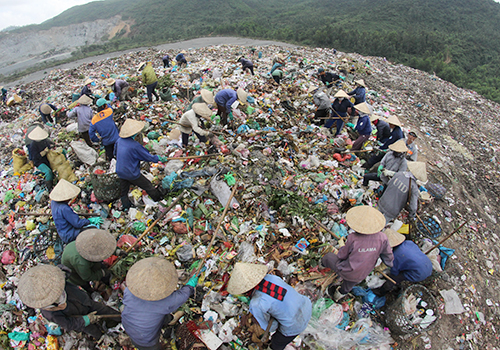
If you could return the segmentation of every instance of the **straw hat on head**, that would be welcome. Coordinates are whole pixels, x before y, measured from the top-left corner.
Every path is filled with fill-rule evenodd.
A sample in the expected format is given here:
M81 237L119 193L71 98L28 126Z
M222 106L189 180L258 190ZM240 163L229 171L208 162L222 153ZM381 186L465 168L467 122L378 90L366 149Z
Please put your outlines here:
M203 101L208 104L214 104L214 97L212 92L206 89L201 89L201 94Z
M357 84L366 88L366 85L363 79L361 79L353 81Z
M127 138L132 136L142 131L145 125L145 122L137 120L131 119L126 119L120 130L119 136L122 138Z
M386 121L387 123L395 125L401 127L401 125L402 125L397 116L393 115L391 115Z
M93 80L89 78L85 80L84 85L87 85L92 83L93 81Z
M393 151L402 153L403 152L407 152L408 150L404 139L401 139L390 145L389 146L388 148Z
M427 182L426 164L423 162L408 162L408 170L414 175L416 179L422 182Z
M78 103L82 105L89 105L94 101L91 98L84 94L77 100Z
M18 294L23 303L28 306L34 308L42 308L47 307L57 301L64 291L65 283L65 273L57 267L52 265L38 265L25 272L21 277L18 284Z
M170 131L167 136L169 140L178 140L181 134L181 131L179 129L175 128Z
M238 100L241 102L239 103L245 104L247 101L248 93L241 88L238 88L237 92Z
M198 115L204 118L209 119L212 114L212 112L205 103L194 103L192 107L193 111Z
M180 53L185 54L188 52L184 50L181 50Z
M377 120L381 119L381 116L376 114L372 114L371 116L370 114L370 122L372 122L372 123Z
M365 101L354 106L354 108L361 112L361 113L371 115L371 113L372 113L370 109L366 103Z
M47 139L49 136L48 132L39 126L37 126L28 134L28 138L32 140L33 141L41 141Z
M350 98L350 97L344 90L340 90L333 96L336 98Z
M0 90L4 88L4 86L0 86Z
M311 93L319 88L318 86L312 85L308 88L307 93Z
M140 71L146 66L147 62L142 62L137 66L137 70Z
M64 179L61 179L57 184L52 190L49 196L50 199L56 201L66 201L71 199L75 197L80 193L81 189L77 186L71 183Z
M230 278L228 282L227 290L230 294L237 295L244 293L248 291L258 285L266 275L268 271L267 265L238 262L237 262L234 267L233 271Z
M133 295L141 299L149 301L155 301L163 299L173 293L176 288L178 280L178 276L174 265L165 259L157 257L152 257L143 259L135 263L128 272L126 278L128 288Z
M116 248L116 240L107 230L93 229L82 231L76 238L75 244L77 252L86 260L92 262L100 262L110 257L114 252Z
M395 247L399 245L403 242L405 241L405 236L402 234L390 228L387 228L384 232L386 235L389 241L389 243L391 247Z
M346 215L346 219L348 226L358 233L365 234L374 234L380 232L385 226L386 221L384 216L381 212L374 208L369 206L364 205L354 207L349 210Z
M47 104L42 104L40 108L41 112L44 114L50 114L52 112L52 108Z
M110 86L114 84L116 80L112 78L108 78L107 80L106 78L105 84L106 86Z

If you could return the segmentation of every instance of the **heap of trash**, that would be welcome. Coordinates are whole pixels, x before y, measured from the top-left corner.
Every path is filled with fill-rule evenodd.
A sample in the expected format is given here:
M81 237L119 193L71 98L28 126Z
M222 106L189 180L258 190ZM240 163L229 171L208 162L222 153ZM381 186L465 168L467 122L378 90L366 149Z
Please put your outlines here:
M126 274L136 260L159 255L174 263L182 285L203 265L195 296L182 306L183 315L176 330L162 341L171 348L190 349L188 342L181 345L174 340L198 335L207 349L256 349L263 346L260 335L247 321L249 298L229 294L225 288L235 262L262 263L313 302L313 315L307 329L285 349L339 349L476 348L493 349L498 340L499 318L499 258L497 221L500 208L498 200L499 148L499 106L472 91L463 90L432 75L381 59L317 48L247 47L222 45L187 51L188 67L164 67L161 59L167 52L173 58L178 52L151 49L48 73L43 80L10 87L6 102L1 105L2 168L0 178L1 247L0 296L0 347L26 349L118 349L132 346L121 324L108 329L102 338L93 342L84 333L66 332L23 304L16 290L20 277L27 269L40 264L59 264L62 251L51 216L48 195L41 172L28 164L25 133L28 127L41 121L38 109L43 102L55 105L61 113L56 123L45 127L58 152L69 162L57 173L83 190L71 207L79 214L103 218L100 228L108 230L117 239L117 252L105 262L113 274L109 286L95 284L91 298L120 311ZM349 209L360 204L376 206L380 195L380 183L361 186L367 152L348 152L354 140L348 126L335 138L335 130L316 125L311 120L316 108L308 88L323 85L317 74L319 68L338 73L342 79L328 91L332 97L339 88L350 92L359 78L367 84L367 100L376 115L385 118L395 115L402 121L404 131L418 133L419 160L427 163L430 181L419 189L431 195L419 198L419 214L433 234L421 225L409 232L405 210L391 228L404 234L413 234L424 252L465 221L464 229L429 255L434 266L434 274L415 288L406 283L399 294L382 299L371 292L385 282L375 271L339 304L326 295L327 287L338 279L336 274L318 265L323 255L341 247L350 230L344 219ZM114 163L105 162L104 149L84 147L84 142L78 140L77 121L66 116L90 77L94 96L113 100L106 79L125 79L130 85L131 99L113 103L115 121L119 128L127 117L147 122L141 142L151 153L168 157L168 162L144 165L141 172L154 184L161 184L168 191L163 201L155 202L138 187L129 192L134 206L125 212L114 187L102 191L103 181L114 176ZM215 92L228 88L248 91L247 106L234 110L233 119L224 127L215 112L205 126L216 136L209 146L191 135L188 147L182 148L178 122L191 100L203 89ZM158 77L161 100L148 101L138 68L144 61L151 61ZM277 85L269 73L277 55L285 57L284 78ZM254 61L255 75L247 74L236 60L244 55Z

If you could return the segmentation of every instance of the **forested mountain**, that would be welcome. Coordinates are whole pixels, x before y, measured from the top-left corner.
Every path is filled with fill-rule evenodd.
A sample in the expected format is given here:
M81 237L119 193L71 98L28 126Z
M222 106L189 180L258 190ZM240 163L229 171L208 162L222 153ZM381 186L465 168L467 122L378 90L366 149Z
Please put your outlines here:
M312 46L333 47L343 51L386 57L390 60L431 72L461 87L473 89L487 97L500 102L500 5L492 0L162 0L106 0L72 8L38 26L30 26L19 29L23 31L47 29L51 27L104 19L119 15L131 25L130 32L124 30L104 45L82 47L76 57L137 46L149 45L209 35L232 35L277 40Z

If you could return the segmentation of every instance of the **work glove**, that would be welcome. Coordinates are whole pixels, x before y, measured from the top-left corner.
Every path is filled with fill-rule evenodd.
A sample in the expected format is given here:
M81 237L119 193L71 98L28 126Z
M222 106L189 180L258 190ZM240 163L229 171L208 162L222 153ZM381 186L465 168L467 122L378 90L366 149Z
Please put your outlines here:
M103 223L103 219L100 217L91 217L88 219L91 224L94 225L98 226L102 224Z
M48 153L49 149L47 148L46 148L40 152L40 155L43 157Z
M391 171L387 169L383 169L382 173L386 176L389 177L390 177L394 176L395 172L393 171Z
M382 263L374 268L374 271L378 273L383 272L388 268L383 262Z
M100 318L96 315L97 311L92 312L84 316L83 317L83 318L85 322L85 326L96 323L99 319Z
M383 165L379 165L377 172L377 176L380 177L382 173L383 167Z
M158 156L160 162L165 163L168 161L168 158L164 156Z
M45 124L50 127L54 126L53 125L52 123L48 122Z
M351 128L354 129L355 127L356 126L352 123L347 123L346 125Z
M198 282L199 276L195 275L193 275L189 281L188 281L186 285L190 286L194 288L197 286Z

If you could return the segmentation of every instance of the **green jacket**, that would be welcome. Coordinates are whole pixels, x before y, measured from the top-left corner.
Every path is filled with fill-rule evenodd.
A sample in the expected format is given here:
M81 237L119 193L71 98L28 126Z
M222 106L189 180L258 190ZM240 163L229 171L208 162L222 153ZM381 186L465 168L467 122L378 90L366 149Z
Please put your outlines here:
M144 85L149 85L154 83L158 80L153 68L152 65L148 65L143 69L142 74L142 80Z
M91 262L85 259L77 252L75 240L66 246L62 254L61 263L71 269L72 273L68 281L74 284L79 285L85 285L92 281L96 281L100 280L103 276L102 268L100 262Z

